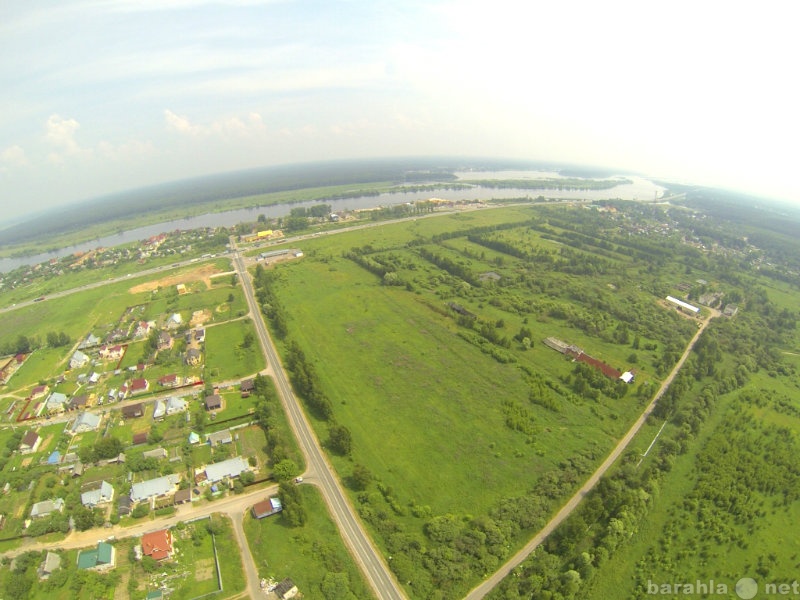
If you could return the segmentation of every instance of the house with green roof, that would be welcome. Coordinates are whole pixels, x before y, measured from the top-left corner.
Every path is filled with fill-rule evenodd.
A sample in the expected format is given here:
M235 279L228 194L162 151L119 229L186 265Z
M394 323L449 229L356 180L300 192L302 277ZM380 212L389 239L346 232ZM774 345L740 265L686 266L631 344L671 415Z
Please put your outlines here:
M79 570L89 569L99 571L111 570L115 567L116 553L115 547L105 542L99 542L95 549L80 551L78 555L77 564Z

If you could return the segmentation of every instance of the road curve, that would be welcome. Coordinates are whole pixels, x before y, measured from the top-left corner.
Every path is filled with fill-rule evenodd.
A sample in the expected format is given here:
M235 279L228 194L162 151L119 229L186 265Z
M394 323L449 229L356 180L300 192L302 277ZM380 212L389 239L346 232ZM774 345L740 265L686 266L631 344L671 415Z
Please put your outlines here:
M468 593L463 600L479 600L483 598L532 553L577 507L581 501L596 485L627 447L652 413L658 402L682 367L700 336L711 319L719 315L716 310L708 318L700 322L700 326L673 369L664 381L650 403L603 462L592 474L583 485L534 537L518 552L487 579Z
M320 444L295 396L268 333L256 301L251 282L242 257L235 244L235 240L231 238L234 265L239 275L260 341L270 367L286 414L307 462L307 470L304 476L304 481L319 488L344 540L376 595L381 600L405 600L405 595L359 521L329 463L325 458Z

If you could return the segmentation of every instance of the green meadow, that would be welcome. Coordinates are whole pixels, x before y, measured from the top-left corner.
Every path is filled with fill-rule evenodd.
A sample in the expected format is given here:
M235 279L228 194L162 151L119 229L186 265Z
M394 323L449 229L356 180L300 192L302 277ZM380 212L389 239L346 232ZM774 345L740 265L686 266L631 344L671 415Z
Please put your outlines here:
M215 325L206 329L206 356L205 369L206 377L218 382L227 381L253 375L262 369L265 364L265 359L257 340L254 323L248 318Z
M399 578L417 582L409 591L415 597L456 597L525 538L525 530L544 519L601 460L641 410L697 326L658 301L688 275L671 263L652 273L646 286L639 281L650 264L624 247L622 235L613 246L604 236L607 220L582 208L514 207L417 220L313 239L303 243L304 258L276 265L268 276L271 301L279 306L288 330L287 341L298 345L315 371L333 410L331 419L310 411L320 439L326 443L329 427L344 425L352 437L352 451L344 456L332 451L332 462L347 483L358 466L373 476L365 490L353 485L353 501L386 551ZM628 387L614 383L591 370L579 370L574 362L541 343L551 335L575 345L619 371L635 369L637 381ZM430 560L430 554L484 526L488 517L507 529L502 544L469 558L466 552ZM594 245L576 237L575 221L595 230ZM517 510L529 500L539 504L531 519L520 519ZM445 522L459 523L447 536L431 532ZM505 518L521 524L520 529L500 524ZM478 535L488 545L487 532Z

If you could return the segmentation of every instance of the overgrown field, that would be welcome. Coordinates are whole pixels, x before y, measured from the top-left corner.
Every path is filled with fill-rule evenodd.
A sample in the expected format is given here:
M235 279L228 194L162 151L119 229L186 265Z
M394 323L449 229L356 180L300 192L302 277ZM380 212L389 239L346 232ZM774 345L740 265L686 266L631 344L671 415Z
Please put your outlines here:
M275 335L284 341L286 362L300 395L305 397L321 439L327 440L337 469L353 489L353 501L391 559L391 566L414 598L459 597L482 576L497 567L593 469L629 425L682 352L697 323L662 303L664 295L681 293L675 287L708 275L698 253L671 237L669 243L680 254L668 261L662 244L624 234L625 223L616 215L578 208L539 207L467 212L450 217L419 220L307 242L304 259L256 271L258 294ZM543 345L543 340L553 335L619 371L634 369L637 379L629 387ZM657 215L645 212L635 217L644 226L652 226Z
M792 532L797 521L800 496L800 473L796 460L800 427L800 396L797 319L798 273L767 247L745 246L731 222L703 223L705 244L721 244L719 249L702 257L717 291L724 291L724 302L736 301L740 311L732 318L719 317L707 328L680 374L658 406L649 426L636 439L624 458L553 535L493 591L489 598L647 598L655 594L672 597L752 597L735 591L741 578L753 578L760 597L791 594L800 555L800 545ZM759 267L768 255L771 266L767 273ZM646 459L641 453L653 442ZM749 234L756 219L748 220Z

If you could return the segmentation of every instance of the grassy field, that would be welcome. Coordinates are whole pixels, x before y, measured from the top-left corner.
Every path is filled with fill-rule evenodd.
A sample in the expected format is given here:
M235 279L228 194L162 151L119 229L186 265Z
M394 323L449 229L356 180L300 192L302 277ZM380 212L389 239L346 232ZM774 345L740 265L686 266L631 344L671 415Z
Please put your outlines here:
M300 591L306 598L344 599L349 600L374 598L343 543L322 499L316 489L301 485L300 489L308 519L302 527L290 527L280 514L257 521L247 512L244 523L245 532L260 576L278 581L288 577L294 581Z
M402 533L376 533L387 552L395 555L399 535L423 538L432 519L457 515L466 520L492 512L505 501L536 493L537 487L570 464L584 473L601 459L646 403L648 397L696 326L660 303L651 291L628 280L641 267L625 251L571 246L570 211L515 209L478 211L340 234L323 243L316 239L309 241L303 260L276 265L272 290L286 316L290 340L297 342L314 368L333 407L333 420L346 426L352 435L352 456L331 456L338 471L346 481L357 464L368 468L376 487L352 499L377 511L388 511ZM617 397L610 392L578 392L575 364L541 343L549 336L564 339L619 370L636 369L636 382ZM542 216L566 223L545 233L535 229ZM329 424L314 418L319 437L325 444ZM578 480L567 475L556 496L567 493ZM395 285L386 285L376 269L393 274ZM670 270L662 277L679 283L678 274ZM482 275L495 273L499 281L482 281ZM461 319L452 306L473 316ZM443 597L455 597L459 592L451 590ZM379 531L384 526L367 519Z
M254 325L250 319L237 320L207 328L206 333L206 357L205 370L206 376L214 381L227 381L253 375L265 367L265 359L256 338ZM246 342L249 335L250 343Z

